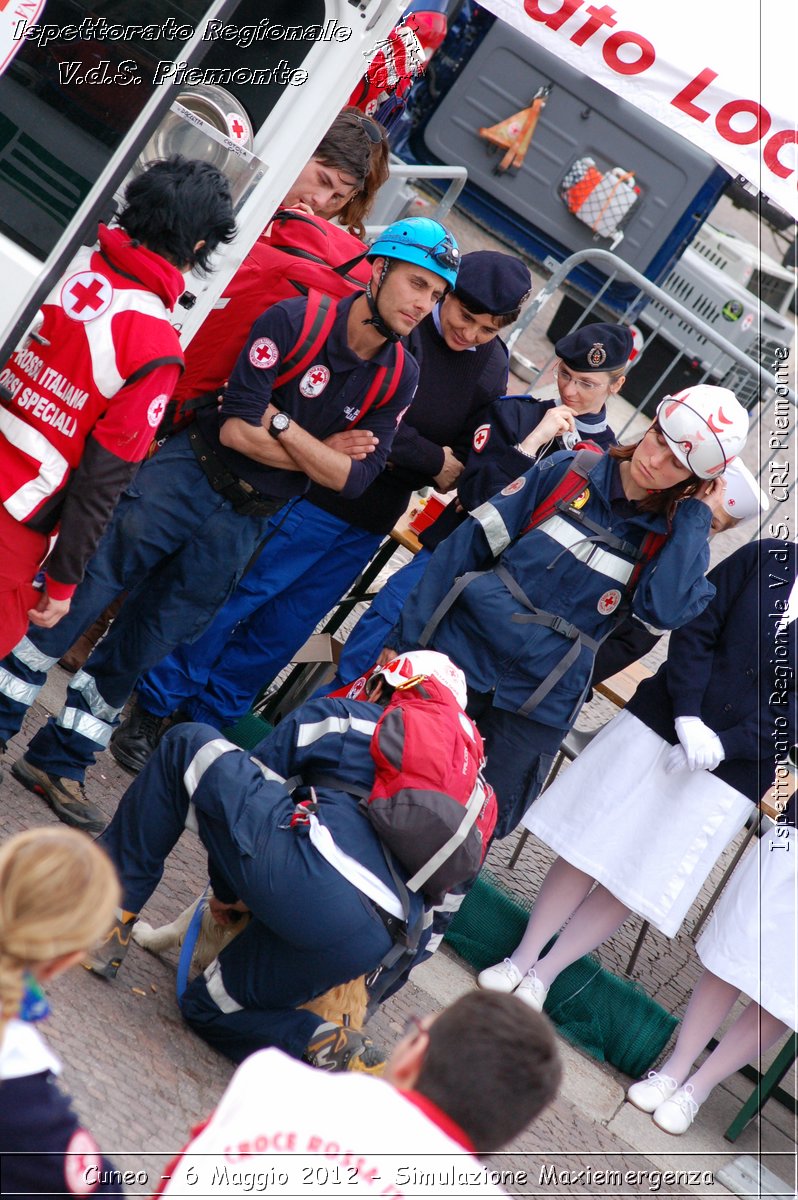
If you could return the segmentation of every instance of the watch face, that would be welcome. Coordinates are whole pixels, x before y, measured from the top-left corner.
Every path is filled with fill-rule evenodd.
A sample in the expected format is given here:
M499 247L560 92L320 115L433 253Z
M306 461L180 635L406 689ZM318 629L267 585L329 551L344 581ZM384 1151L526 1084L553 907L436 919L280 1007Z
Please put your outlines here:
M282 432L287 429L290 423L290 418L284 413L278 413L272 418L271 427L276 433Z

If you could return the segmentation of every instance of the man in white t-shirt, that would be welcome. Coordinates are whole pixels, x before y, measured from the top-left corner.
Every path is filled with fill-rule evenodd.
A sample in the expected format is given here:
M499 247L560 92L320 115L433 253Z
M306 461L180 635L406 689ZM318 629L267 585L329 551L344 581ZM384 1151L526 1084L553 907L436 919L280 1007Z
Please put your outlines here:
M513 1192L520 1181L480 1162L478 1156L498 1150L520 1133L557 1094L562 1069L550 1021L511 995L470 992L438 1015L412 1018L381 1079L351 1073L333 1074L316 1070L271 1048L252 1055L240 1065L214 1113L166 1170L160 1196L240 1196L246 1192L293 1195L361 1195L378 1197L504 1195L501 1181Z

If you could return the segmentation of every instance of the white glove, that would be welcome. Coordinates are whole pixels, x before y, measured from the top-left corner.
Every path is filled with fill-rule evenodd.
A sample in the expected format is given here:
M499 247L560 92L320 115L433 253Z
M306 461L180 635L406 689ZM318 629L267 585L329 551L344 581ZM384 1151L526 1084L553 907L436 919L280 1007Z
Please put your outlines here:
M725 757L725 752L717 734L696 717L677 717L675 721L676 732L686 757L688 768L692 771L703 769L711 771L715 769Z
M688 770L688 762L684 750L680 743L676 746L671 748L667 756L664 767L666 774L673 774L682 771Z

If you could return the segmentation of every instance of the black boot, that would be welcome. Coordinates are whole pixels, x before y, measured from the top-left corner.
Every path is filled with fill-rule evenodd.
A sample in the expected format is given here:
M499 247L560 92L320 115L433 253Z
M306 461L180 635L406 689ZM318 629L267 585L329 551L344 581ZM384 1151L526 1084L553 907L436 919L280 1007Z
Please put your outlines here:
M126 719L115 729L110 742L110 752L118 763L131 772L138 773L145 765L154 752L160 739L163 718L156 716L136 703Z

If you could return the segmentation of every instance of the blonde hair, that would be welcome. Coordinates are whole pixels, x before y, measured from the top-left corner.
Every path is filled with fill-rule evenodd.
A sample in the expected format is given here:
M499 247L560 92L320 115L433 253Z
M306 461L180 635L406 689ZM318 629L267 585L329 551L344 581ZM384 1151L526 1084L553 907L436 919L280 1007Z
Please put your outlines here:
M23 973L66 955L91 948L110 928L121 893L115 869L107 855L85 834L69 827L40 827L13 836L0 849L0 1044L6 1023L17 1015L24 990Z

